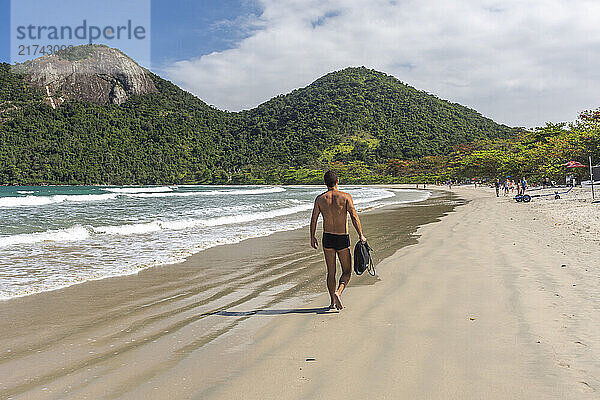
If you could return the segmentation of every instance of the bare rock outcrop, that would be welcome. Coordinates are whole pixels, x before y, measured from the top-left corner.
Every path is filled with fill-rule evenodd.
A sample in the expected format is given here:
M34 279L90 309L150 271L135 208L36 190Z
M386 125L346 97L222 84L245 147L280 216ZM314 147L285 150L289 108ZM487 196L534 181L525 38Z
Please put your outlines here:
M123 104L130 96L158 92L149 74L133 60L118 50L102 45L84 45L71 48L13 66L16 72L27 74L27 78L30 83L44 90L47 95L46 100L54 109L65 101L72 99L91 102L98 104Z

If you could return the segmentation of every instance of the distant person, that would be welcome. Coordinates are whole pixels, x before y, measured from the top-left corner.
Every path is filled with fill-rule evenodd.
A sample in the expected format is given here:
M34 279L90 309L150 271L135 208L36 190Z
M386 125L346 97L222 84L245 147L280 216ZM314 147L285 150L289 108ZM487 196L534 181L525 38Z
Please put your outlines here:
M352 261L350 249L350 240L348 232L347 214L349 214L361 241L366 243L366 239L363 234L361 224L350 194L338 190L339 179L334 171L328 171L324 176L324 181L328 189L325 193L318 196L315 200L310 226L310 235L311 245L314 249L318 249L318 242L315 235L319 214L323 215L323 232L322 245L327 268L327 285L331 301L329 308L342 309L341 295L350 280L352 267ZM336 291L336 253L343 271Z
M528 185L527 180L523 177L520 183L521 194L523 195L528 187Z
M507 178L504 183L504 196L508 196L510 190L512 186L510 181Z
M499 197L500 187L500 183L499 179L496 179L495 185L496 195L498 197Z

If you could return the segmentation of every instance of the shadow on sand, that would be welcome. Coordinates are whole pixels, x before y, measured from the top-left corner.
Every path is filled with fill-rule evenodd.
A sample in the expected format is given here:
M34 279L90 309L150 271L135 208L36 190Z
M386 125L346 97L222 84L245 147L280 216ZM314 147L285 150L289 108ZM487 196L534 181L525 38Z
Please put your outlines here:
M264 310L260 309L248 311L228 311L224 310L216 311L204 314L205 315L214 315L227 316L238 317L258 315L264 315L271 316L275 315L294 314L320 314L337 313L337 310L333 310L328 307L320 307L318 308L306 308L284 309L266 309Z

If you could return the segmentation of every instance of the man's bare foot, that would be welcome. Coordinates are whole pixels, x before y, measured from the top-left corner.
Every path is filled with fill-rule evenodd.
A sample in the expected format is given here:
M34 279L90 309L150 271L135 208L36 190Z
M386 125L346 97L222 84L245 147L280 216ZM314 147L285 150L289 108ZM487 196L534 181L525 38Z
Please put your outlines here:
M334 309L335 307L335 305L333 301L329 306L328 308L330 309Z
M334 295L334 301L336 309L340 310L343 309L343 305L342 304L340 295L336 292Z

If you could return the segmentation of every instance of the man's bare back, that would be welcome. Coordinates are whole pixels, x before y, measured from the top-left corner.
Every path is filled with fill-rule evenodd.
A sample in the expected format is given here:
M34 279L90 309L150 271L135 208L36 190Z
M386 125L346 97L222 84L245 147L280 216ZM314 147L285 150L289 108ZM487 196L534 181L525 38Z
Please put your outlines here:
M328 233L337 234L348 234L347 213L351 210L355 211L352 202L351 196L347 193L336 190L329 190L317 197L316 202L323 218L323 231Z
M338 190L338 180L336 174L330 171L325 174L325 182L328 187L328 191L316 197L310 225L311 246L316 249L319 245L315 235L319 215L323 215L323 249L327 266L327 284L331 300L330 308L342 309L341 294L348 283L351 275L351 265L350 242L348 232L347 216L349 213L353 224L362 242L366 242L359 219L350 194ZM342 267L342 273L337 290L335 289L336 259L336 253Z

